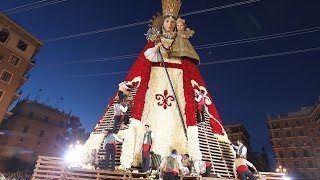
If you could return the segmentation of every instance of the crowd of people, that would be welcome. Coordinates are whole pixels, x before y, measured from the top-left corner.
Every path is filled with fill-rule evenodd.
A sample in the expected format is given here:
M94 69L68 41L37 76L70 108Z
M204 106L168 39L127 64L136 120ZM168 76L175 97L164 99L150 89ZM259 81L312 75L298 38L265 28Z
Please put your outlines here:
M0 180L29 180L31 179L31 175L21 172L0 172Z

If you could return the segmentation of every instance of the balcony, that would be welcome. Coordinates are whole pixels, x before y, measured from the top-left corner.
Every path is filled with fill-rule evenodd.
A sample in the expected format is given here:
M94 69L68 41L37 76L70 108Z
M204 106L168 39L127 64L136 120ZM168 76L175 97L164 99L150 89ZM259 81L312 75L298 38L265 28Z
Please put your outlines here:
M32 59L31 59L28 64L26 70L27 71L28 71L33 67L36 62L36 60Z
M27 75L22 76L21 85L22 85L28 80L30 75L29 74Z
M13 97L11 101L12 102L16 101L21 95L22 94L22 90L19 91L21 92L15 92L15 95L14 93Z

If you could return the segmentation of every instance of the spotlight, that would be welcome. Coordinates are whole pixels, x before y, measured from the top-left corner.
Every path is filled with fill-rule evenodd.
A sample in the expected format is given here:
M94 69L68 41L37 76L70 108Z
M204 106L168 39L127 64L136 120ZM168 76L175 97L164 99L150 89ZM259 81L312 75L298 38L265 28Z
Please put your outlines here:
M291 178L287 176L283 176L283 180L291 180Z
M81 164L81 162L80 164L82 158L81 157L82 152L83 150L83 146L81 144L77 143L76 145L69 145L69 148L64 157L67 164L69 164L69 167L76 167Z

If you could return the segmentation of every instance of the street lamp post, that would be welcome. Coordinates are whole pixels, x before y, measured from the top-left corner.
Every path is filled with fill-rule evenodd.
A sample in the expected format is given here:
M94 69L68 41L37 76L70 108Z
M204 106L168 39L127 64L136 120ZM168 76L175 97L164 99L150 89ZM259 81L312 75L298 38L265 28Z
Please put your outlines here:
M281 173L286 173L287 172L287 168L286 170L283 166L279 165L277 169L276 168L276 172Z

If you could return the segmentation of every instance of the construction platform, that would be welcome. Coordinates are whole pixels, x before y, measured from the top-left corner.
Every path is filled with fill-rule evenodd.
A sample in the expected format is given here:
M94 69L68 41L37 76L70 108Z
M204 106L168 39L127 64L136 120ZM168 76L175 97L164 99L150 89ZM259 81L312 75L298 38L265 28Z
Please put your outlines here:
M70 168L68 167L63 158L42 156L39 156L31 179L34 180L84 180L107 180L126 179L130 180L139 179L153 179L146 173L137 173L129 171L119 171L97 170L92 169ZM259 172L255 175L257 179L272 180L282 180L284 175L283 173ZM226 179L235 179L233 178L229 178L223 177L219 178L194 176L179 176L181 180L209 180L217 179L221 180Z

